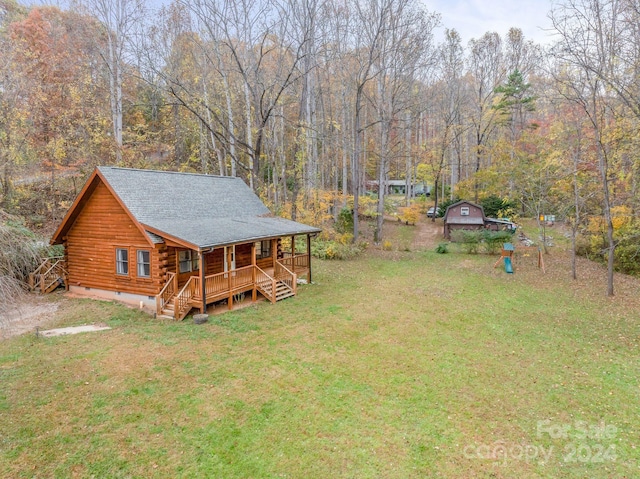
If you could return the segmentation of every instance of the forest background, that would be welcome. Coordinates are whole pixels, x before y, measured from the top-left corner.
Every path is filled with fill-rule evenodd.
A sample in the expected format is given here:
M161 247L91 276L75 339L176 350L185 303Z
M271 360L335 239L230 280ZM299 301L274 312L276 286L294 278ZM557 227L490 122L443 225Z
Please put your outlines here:
M438 13L427 11L418 0L178 0L157 10L142 0L84 0L63 8L48 6L25 7L12 0L0 0L0 219L4 219L4 241L12 237L6 228L26 228L46 236L60 221L89 174L97 164L241 176L277 214L326 228L348 215L349 231L335 232L335 241L358 242L362 215L375 218L375 243L384 240L385 187L371 195L371 186L402 178L407 185L406 208L416 204L409 185L425 183L435 205L459 199L499 201L498 214L508 217L554 215L569 226L574 252L608 264L608 295L613 295L613 270L640 274L638 156L640 101L640 0L560 0L550 9L551 41L543 46L525 38L521 30L513 27L504 37L492 31L466 42L457 31L443 27Z

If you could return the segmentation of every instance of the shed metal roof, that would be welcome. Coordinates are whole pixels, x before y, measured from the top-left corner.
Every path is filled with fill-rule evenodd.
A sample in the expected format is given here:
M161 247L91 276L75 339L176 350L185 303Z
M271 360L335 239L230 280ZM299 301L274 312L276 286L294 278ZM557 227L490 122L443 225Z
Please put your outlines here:
M98 171L131 214L145 229L154 243L161 237L168 237L177 239L202 249L212 247L287 235L320 233L320 229L274 216L241 178L172 172L111 167L99 167Z

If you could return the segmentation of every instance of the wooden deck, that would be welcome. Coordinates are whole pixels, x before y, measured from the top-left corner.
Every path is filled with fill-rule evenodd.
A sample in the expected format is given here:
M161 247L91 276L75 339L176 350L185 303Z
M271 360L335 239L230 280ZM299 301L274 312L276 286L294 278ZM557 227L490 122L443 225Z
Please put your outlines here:
M202 299L203 290L200 277L195 275L190 277L185 285L178 289L176 274L172 273L160 294L156 297L158 314L180 320L184 319L194 307L202 309L203 304L209 305L218 301L227 300L228 309L233 309L234 301L238 300L240 295L251 292L253 302L257 299L258 292L272 303L295 295L297 291L297 276L309 273L309 256L300 254L293 256L289 255L276 261L274 267L262 269L257 266L252 265L225 272L206 276L204 285L205 303Z

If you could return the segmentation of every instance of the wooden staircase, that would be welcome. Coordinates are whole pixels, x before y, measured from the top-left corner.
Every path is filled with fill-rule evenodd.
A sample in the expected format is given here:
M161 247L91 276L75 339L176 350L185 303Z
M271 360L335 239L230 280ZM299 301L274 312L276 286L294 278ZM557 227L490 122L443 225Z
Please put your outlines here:
M34 272L29 275L28 282L30 290L34 292L38 292L42 294L50 293L62 285L67 285L67 272L65 268L64 259L61 257L46 258Z
M160 313L159 314L160 317L164 317L172 319L176 318L175 317L175 296L174 296L166 303L165 303Z
M272 281L264 281L257 283L257 288L265 297L273 302L279 301L295 295L295 293L292 288L283 281L274 280ZM273 293L273 285L275 282L275 296Z

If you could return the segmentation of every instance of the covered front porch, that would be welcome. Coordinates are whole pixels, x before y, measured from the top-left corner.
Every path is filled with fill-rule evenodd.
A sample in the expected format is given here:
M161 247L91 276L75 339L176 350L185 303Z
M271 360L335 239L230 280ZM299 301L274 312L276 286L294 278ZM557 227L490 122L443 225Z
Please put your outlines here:
M194 307L205 313L208 306L225 300L227 309L232 310L235 303L245 298L246 294L251 294L251 300L255 302L259 294L272 303L296 295L298 279L305 275L307 282L311 282L310 240L312 235L306 235L305 241L299 241L296 247L296 236L275 238L215 248L192 250L177 249L168 253L164 287L156 297L157 315L183 320Z

